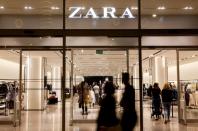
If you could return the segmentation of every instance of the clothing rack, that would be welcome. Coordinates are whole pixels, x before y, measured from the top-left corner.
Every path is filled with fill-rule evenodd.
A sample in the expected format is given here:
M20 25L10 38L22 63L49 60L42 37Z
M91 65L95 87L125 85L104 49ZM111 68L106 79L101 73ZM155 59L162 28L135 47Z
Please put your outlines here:
M16 95L17 91L17 87L14 86L15 82L10 82L0 81L0 115L2 115L2 114L6 116L7 114L7 109L14 109L14 103L17 93ZM1 112L4 111L3 113Z
M6 117L7 113L6 111L7 109L7 103L6 98L6 94L1 93L0 96L0 111L2 111L3 109L4 113L3 113Z

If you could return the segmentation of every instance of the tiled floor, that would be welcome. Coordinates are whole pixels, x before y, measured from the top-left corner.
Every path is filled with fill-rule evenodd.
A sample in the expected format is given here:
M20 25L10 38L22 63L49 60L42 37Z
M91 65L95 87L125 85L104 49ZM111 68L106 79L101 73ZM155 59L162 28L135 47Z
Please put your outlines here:
M42 112L40 111L35 111L23 112L22 121L22 125L19 127L14 127L11 125L0 125L0 131L61 131L61 117L62 119L61 110L61 105L59 104L60 105L50 106L46 110ZM147 131L196 131L198 130L198 126L197 124L191 125L183 125L178 123L177 118L177 113L175 110L174 118L172 118L170 123L166 124L164 124L163 119L157 121L150 118L150 109L148 104L147 103L144 107L144 130ZM95 131L96 124L94 123L83 123L73 124L73 126L70 126L69 119L70 121L70 101L66 101L66 131ZM97 111L91 111L89 115L91 115L88 117L92 118L97 117ZM137 124L136 131L139 131L139 127ZM82 117L79 112L79 119L83 118ZM73 113L75 114L78 113L78 112Z

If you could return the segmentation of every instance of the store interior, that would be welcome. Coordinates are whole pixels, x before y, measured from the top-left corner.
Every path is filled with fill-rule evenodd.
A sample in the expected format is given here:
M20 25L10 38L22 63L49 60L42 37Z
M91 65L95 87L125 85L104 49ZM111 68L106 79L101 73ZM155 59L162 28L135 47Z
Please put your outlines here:
M66 52L66 93L68 93L67 100L71 100L73 104L71 107L72 119L74 123L83 122L93 122L96 120L99 107L98 103L93 107L88 107L89 112L88 115L82 115L78 102L78 94L71 95L74 86L78 85L82 81L84 80L84 76L110 76L113 78L113 82L119 87L116 92L116 96L118 107L118 113L120 109L119 101L122 96L123 86L121 80L122 72L130 71L131 77L131 81L136 91L136 109L139 113L139 74L138 51L136 48L137 43L136 38L131 39L134 47L130 49L126 47L130 44L130 38L107 38L101 37L93 38L95 37L83 38L84 37L75 38L69 37L67 40L69 49ZM62 51L58 50L48 51L23 50L22 53L22 99L21 108L25 111L46 111L49 106L61 106L61 87ZM177 58L176 49L160 49L162 48L150 49L146 48L142 50L143 80L143 84L147 85L152 84L159 81L161 90L165 81L166 81L177 86ZM179 60L180 82L182 86L180 88L180 98L178 98L183 105L179 109L183 112L179 114L179 116L187 120L191 120L196 119L197 113L197 78L198 78L196 70L198 57L198 52L194 50L179 50ZM20 51L13 49L0 50L1 63L0 67L1 73L0 79L4 82L9 82L14 83L15 80L19 85L20 59ZM61 45L61 38L56 38L49 37L45 38L4 38L0 39L5 44L3 45L11 46L16 44L22 46L28 46L49 45L54 46ZM1 106L0 123L8 119L13 122L18 120L18 94L16 89L16 95L14 101L15 105L13 109L9 109L5 101L8 103L7 97L1 97ZM146 95L143 103L144 110L150 110L150 104L147 96ZM105 46L110 43L113 46L121 46L116 48L96 48L101 43ZM174 105L174 117L178 118L178 106L176 102ZM78 40L84 43L85 47L79 48L73 48L79 46ZM152 39L148 38L143 38L148 41L145 44L149 45ZM165 44L170 41L166 37L161 44ZM192 39L197 40L193 37L184 37L184 40ZM181 41L181 37L177 37L178 41ZM180 44L186 45L186 43L184 42ZM49 98L54 99L49 102ZM184 97L188 96L189 100ZM152 38L156 39L160 40L160 38ZM171 38L171 40L176 40L176 39ZM91 48L85 48L87 47L91 46ZM73 78L71 77L73 73Z

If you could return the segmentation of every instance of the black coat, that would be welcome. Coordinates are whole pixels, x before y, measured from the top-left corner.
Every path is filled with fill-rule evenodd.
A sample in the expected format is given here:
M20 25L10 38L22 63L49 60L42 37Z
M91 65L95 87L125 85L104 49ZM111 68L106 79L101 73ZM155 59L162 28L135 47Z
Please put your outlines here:
M126 86L125 84L125 93L124 91L123 96L121 100L120 104L123 108L123 114L121 120L121 126L123 131L130 131L135 127L137 120L137 115L135 109L135 91L133 87L131 85L127 84Z
M108 95L104 97L101 101L101 105L98 118L97 120L98 128L101 126L108 127L114 126L118 124L119 122L118 118L116 116L116 102L114 96L110 95Z
M163 89L162 92L162 101L165 102L172 102L173 96L173 91L170 89Z

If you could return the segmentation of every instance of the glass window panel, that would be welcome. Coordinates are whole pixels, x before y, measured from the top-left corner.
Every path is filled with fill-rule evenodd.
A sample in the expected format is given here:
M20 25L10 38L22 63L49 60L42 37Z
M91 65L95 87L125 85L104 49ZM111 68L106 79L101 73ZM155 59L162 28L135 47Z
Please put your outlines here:
M31 47L36 46L62 46L62 38L60 37L37 37L39 38L27 37L21 38L13 37L9 38L11 37L3 37L1 38L0 39L0 46L7 48L5 47L10 46L31 46L29 47L33 46Z
M194 36L163 36L159 37L143 37L142 41L142 45L145 46L187 46L185 47L190 46L197 46L198 44L197 45L198 41L198 37Z
M180 73L180 86L181 94L180 92L181 97L180 99L181 107L180 105L181 110L180 111L181 119L187 120L187 124L188 122L190 123L191 121L189 120L197 120L197 115L198 111L197 104L198 92L197 94L198 89L197 84L198 86L197 73L197 65L198 61L197 57L198 51L196 50L189 51L185 50L187 51L179 51L179 57L180 65L179 63Z
M18 101L17 103L17 100L19 97L19 90L18 90L12 89L14 88L17 88L19 84L19 60L20 62L19 54L17 53L15 53L20 51L18 50L15 52L16 51L10 50L1 50L0 53L0 84L1 88L0 97L0 109L1 113L0 120L1 123L11 123L16 122L19 120L19 110L17 107L21 106L20 105ZM14 106L14 101L16 105L17 104L17 106ZM10 86L12 85L13 88L11 89ZM12 112L12 113L9 112L13 111ZM17 110L18 112L16 112ZM15 110L16 108L16 111Z
M126 38L118 37L120 38L108 37L68 37L66 38L67 42L67 46L76 47L85 47L94 46L92 47L97 46L110 46L115 47L115 46L119 47L130 46L137 46L138 44L138 39L136 38Z
M62 0L18 0L14 1L6 0L1 0L0 3L0 29L58 29L62 28L62 12L63 8L62 4Z

